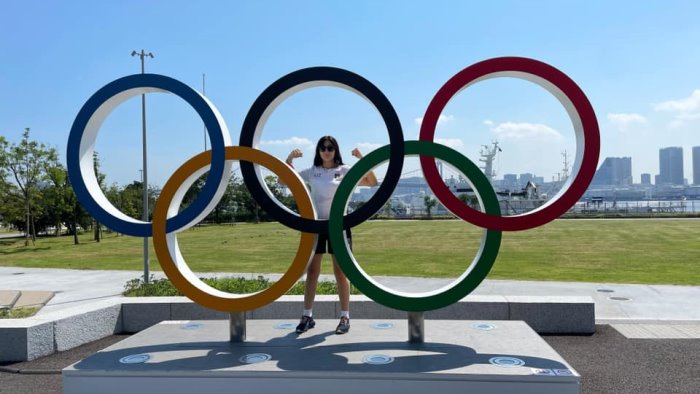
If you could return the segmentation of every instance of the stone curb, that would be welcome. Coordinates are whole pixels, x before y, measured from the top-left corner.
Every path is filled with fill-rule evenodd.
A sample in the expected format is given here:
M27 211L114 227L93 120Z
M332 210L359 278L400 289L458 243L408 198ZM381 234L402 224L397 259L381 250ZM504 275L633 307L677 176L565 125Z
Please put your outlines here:
M124 333L136 333L164 320L205 320L228 319L229 314L205 308L184 297L118 297L30 318L0 320L0 362L28 361L57 352L62 351L115 334ZM498 296L471 295L463 300L447 307L425 313L425 319L462 320L523 320L539 334L568 334L589 335L595 332L595 303L591 297L583 296L564 297L560 296ZM273 303L259 309L245 313L248 319L298 319L303 308L303 296L283 296ZM365 296L351 296L351 317L358 319L402 319L407 317L406 312L392 309L376 303ZM314 306L314 316L321 319L336 318L339 314L339 304L337 296L317 296Z

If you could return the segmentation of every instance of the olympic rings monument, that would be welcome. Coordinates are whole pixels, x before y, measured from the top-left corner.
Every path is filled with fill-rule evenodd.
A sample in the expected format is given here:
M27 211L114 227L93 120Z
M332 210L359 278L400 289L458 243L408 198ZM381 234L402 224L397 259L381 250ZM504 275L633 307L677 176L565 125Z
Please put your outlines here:
M590 102L575 82L556 68L531 58L503 57L478 62L458 72L439 89L426 110L417 141L405 141L397 113L385 95L368 80L347 70L330 67L315 67L298 70L280 78L263 91L253 103L243 123L238 146L233 146L223 117L208 99L178 80L159 74L136 74L117 79L97 91L80 109L69 134L67 162L70 179L79 201L100 222L120 233L141 237L152 237L158 261L168 278L187 297L204 307L231 314L230 321L163 321L63 370L65 393L124 392L222 392L226 391L291 392L326 391L336 393L398 391L405 393L441 392L532 393L580 393L580 376L523 321L423 320L423 312L448 307L470 294L486 277L498 254L502 231L526 230L548 223L565 212L578 201L592 180L598 160L600 144L598 122ZM446 105L457 93L480 81L499 77L514 77L535 83L553 94L565 108L575 129L577 149L572 175L559 193L544 206L523 215L502 217L494 190L478 167L460 153L433 141L438 118ZM354 258L342 232L365 221L382 208L398 183L405 155L418 155L425 178L438 200L457 217L484 229L478 253L462 275L445 287L425 293L408 293L389 289L366 274ZM155 205L152 223L135 220L116 209L101 191L93 167L94 146L101 124L116 107L129 98L152 92L173 93L189 104L204 121L212 149L187 160L167 181ZM370 153L354 165L342 181L333 199L329 220L318 220L309 193L300 177L282 161L256 148L267 118L282 101L297 92L315 86L334 86L348 89L369 101L378 110L388 130L389 144ZM299 247L287 273L267 289L254 294L231 294L209 287L190 270L178 247L177 233L194 226L214 209L224 192L233 161L239 161L244 183L262 208L284 225L300 232ZM315 249L316 234L327 233L335 248L337 261L353 285L379 305L407 312L407 320L354 320L350 335L333 335L334 321L317 320L317 328L300 336L293 332L294 324L277 320L245 320L246 313L274 302L302 277ZM439 175L434 158L451 164L468 177L482 210L472 209L454 196ZM360 208L346 215L346 208L353 189L365 173L388 160L387 175L372 198ZM298 205L298 215L278 202L262 180L260 165L275 173L289 188ZM179 213L185 191L206 172L206 183L194 201Z

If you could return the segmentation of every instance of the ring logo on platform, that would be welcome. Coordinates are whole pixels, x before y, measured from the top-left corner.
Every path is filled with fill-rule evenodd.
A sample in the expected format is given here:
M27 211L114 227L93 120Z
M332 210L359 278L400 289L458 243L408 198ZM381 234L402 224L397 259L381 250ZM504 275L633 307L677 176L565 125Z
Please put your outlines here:
M120 233L143 237L151 236L160 265L169 279L182 293L203 306L227 312L252 310L270 303L285 293L302 275L315 250L316 234L327 233L334 246L337 261L351 282L368 297L389 307L409 311L425 311L444 307L460 300L476 288L489 272L498 254L502 231L514 231L534 228L557 218L577 202L592 180L598 160L600 141L597 119L588 99L576 83L558 69L537 60L515 57L503 57L486 60L467 67L448 80L439 90L427 108L417 141L405 141L397 114L386 96L373 84L361 76L343 69L330 67L315 67L298 70L278 79L261 93L252 105L243 123L238 146L232 146L227 126L218 110L208 99L181 82L167 76L152 74L136 74L117 79L97 91L81 108L70 131L67 156L68 172L77 197L83 206L100 222ZM536 83L552 93L566 109L575 130L577 147L573 173L558 195L540 208L522 215L502 216L494 190L480 169L461 153L433 141L438 118L445 106L457 93L475 83L494 77L515 77ZM399 180L405 155L418 155L427 183L444 206L461 219L484 228L480 249L467 270L450 285L427 293L404 293L387 288L373 280L358 264L345 241L342 231L366 221L388 201ZM93 167L93 153L98 131L105 118L120 104L129 98L151 92L167 92L179 96L194 108L205 124L213 148L188 160L166 182L156 203L151 223L133 219L115 208L100 189ZM342 87L360 95L377 108L387 128L389 143L359 160L343 178L333 199L328 220L318 220L307 189L298 174L280 160L256 148L268 117L281 102L298 91L320 85ZM260 206L283 225L301 232L299 246L290 267L280 280L264 291L246 295L231 294L210 287L193 274L179 250L176 234L196 224L210 213L223 196L232 164L236 159L240 164L244 183ZM448 162L462 172L473 186L483 212L472 208L460 201L440 178L434 158ZM345 214L350 194L364 174L387 160L388 166L386 176L371 199L355 211ZM297 203L299 215L278 202L262 180L260 165L273 172L288 186ZM208 170L206 181L200 193L186 209L178 212L185 193L194 182Z

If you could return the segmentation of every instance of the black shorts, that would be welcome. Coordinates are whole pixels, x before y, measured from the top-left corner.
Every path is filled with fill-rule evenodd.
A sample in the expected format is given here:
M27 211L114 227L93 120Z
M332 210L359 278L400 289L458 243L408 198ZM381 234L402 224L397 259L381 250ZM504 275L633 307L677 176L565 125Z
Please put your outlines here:
M334 254L333 249L327 234L318 234L318 240L315 252L317 254L323 254L325 253ZM351 250L352 250L352 237L350 229L345 230L345 235Z

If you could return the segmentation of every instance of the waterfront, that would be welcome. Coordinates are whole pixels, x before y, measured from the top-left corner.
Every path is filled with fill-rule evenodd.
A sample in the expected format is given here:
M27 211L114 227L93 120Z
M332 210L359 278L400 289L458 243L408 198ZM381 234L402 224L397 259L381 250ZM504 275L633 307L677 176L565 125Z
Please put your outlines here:
M641 201L581 201L575 204L567 213L571 214L604 213L691 213L700 212L700 200L645 200Z

